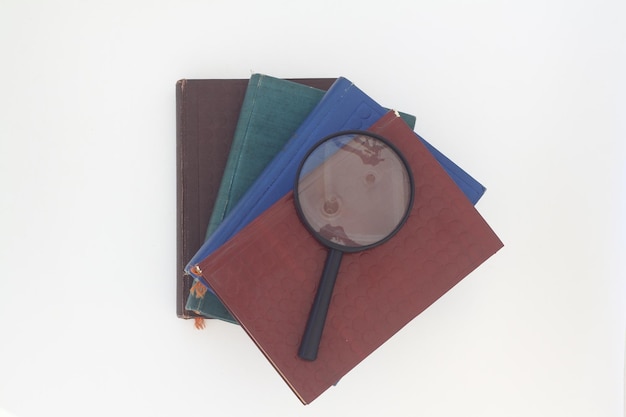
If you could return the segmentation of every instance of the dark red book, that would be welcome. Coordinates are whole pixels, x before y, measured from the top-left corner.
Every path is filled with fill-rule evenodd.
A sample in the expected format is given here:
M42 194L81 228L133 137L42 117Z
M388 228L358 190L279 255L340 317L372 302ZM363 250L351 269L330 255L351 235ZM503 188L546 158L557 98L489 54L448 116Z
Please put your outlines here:
M218 192L249 80L245 79L181 79L176 84L176 94L177 220L177 276L176 305L177 316L181 318L190 318L198 316L193 312L184 308L194 279L184 273L184 267L202 245ZM292 79L291 81L326 90L336 79L324 78L322 79Z
M310 403L397 332L502 247L502 243L459 188L414 133L395 112L389 112L370 129L393 143L407 159L414 178L414 203L404 226L390 239L381 245L362 252L345 254L340 267L316 361L303 360L298 357L298 350L328 251L311 234L300 221L294 206L293 193L289 193L198 265L203 277L297 396L305 404Z

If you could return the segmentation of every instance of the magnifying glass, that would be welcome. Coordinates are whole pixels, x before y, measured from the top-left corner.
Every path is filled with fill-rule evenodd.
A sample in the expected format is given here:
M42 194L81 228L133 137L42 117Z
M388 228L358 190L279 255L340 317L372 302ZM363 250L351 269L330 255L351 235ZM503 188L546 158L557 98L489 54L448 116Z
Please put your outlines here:
M414 185L411 170L399 150L385 138L370 132L357 130L339 132L323 139L307 153L297 172L294 190L294 200L297 212L302 222L318 241L329 249L316 295L311 309L298 353L299 358L312 361L316 359L330 301L343 254L361 251L377 246L390 239L402 226L408 218L414 199Z

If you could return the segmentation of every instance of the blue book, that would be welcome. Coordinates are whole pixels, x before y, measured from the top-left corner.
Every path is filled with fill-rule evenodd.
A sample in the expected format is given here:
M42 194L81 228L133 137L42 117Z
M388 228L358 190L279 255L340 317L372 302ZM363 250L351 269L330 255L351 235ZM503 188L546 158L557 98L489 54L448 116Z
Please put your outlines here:
M302 159L311 147L324 137L341 130L365 130L389 111L377 103L346 78L340 77L332 86L283 148L274 158L227 216L184 268L186 273L205 282L194 270L198 263L207 257L287 193L292 190L296 172ZM424 140L420 138L442 166L468 198L474 205L485 192L485 187Z

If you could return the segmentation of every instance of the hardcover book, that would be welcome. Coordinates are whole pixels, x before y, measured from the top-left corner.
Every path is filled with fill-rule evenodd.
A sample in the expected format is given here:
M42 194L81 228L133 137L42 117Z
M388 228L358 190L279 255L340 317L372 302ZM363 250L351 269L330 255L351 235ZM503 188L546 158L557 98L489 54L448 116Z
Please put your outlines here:
M176 107L177 207L177 277L176 304L177 316L181 318L191 318L197 316L194 312L184 309L187 297L193 284L193 278L183 273L185 265L202 245L210 214L212 210L230 148L240 109L248 81L243 79L207 80L183 80L176 82Z
M410 128L393 112L389 112L368 129L386 138L404 155L413 177L414 202L405 223L394 236L380 245L361 252L343 254L316 360L303 360L298 355L298 350L328 251L301 222L294 206L293 192L289 191L227 242L199 262L196 269L301 401L306 405L314 400L434 302L501 248L503 244L465 195Z
M226 215L282 147L321 99L326 91L287 80L280 79L261 74L253 74L249 80L230 151L214 208L210 219L207 236L219 225Z
M193 278L184 273L185 266L204 242L207 228L230 150L249 80L245 79L181 79L176 84L176 106L177 208L177 275L176 304L177 316L181 318L196 318L198 313L184 308L191 290L203 291L202 287L194 287ZM321 89L328 89L335 79L292 79L293 82ZM228 315L221 303L217 302L208 307L217 315ZM215 296L207 293L208 299Z

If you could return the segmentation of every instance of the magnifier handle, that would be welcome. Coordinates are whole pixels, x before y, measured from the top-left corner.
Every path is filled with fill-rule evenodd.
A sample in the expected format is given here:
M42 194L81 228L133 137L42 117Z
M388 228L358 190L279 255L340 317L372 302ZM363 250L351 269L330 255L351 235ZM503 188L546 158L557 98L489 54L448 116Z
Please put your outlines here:
M298 354L300 358L311 361L316 359L321 338L337 275L343 254L340 250L330 249L327 256L322 276L320 280L318 288L309 316Z

